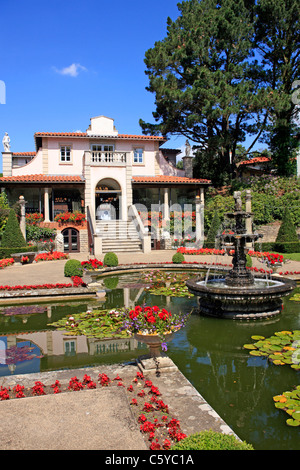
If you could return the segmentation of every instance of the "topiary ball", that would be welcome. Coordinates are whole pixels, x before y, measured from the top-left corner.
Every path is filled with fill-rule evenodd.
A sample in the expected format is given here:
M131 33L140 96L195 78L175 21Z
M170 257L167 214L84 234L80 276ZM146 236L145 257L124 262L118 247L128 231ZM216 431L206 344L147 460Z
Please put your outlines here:
M184 255L181 253L178 253L174 254L172 258L172 262L176 264L180 264L180 263L184 262Z
M75 259L69 259L65 264L64 269L64 273L65 277L68 277L77 276L81 277L83 273L83 268L80 261Z
M109 267L119 266L118 265L118 258L116 254L112 252L107 252L104 257L103 264Z

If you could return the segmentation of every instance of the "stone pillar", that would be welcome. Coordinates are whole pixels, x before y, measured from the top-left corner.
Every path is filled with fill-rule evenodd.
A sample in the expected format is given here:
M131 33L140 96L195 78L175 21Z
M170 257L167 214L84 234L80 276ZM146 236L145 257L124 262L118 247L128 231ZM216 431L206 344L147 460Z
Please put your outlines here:
M26 223L25 210L25 206L26 202L25 201L24 196L21 195L19 198L19 202L21 210L20 223L20 228L26 242Z
M196 198L196 242L200 243L202 247L204 240L204 189L200 187L200 194L197 195Z
M3 171L3 176L12 176L12 152L2 152Z
M50 222L49 213L49 188L45 188L44 191L44 221L46 222Z
M191 156L185 156L182 158L183 162L183 166L185 173L185 177L189 178L193 178L193 157Z
M164 196L163 213L163 219L167 221L170 220L169 200L169 190L168 188L164 188Z
M246 190L246 196L245 211L249 213L251 213L252 208L251 199L251 190ZM246 220L245 225L247 233L252 234L252 217L247 217Z

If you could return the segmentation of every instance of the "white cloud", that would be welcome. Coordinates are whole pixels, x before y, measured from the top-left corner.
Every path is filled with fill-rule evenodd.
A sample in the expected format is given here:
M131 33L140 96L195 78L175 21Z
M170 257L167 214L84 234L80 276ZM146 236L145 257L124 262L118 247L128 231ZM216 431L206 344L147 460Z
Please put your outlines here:
M85 67L78 63L74 63L69 66L61 69L55 69L56 72L62 75L65 75L73 77L77 77L80 72L83 71L87 71L86 67Z

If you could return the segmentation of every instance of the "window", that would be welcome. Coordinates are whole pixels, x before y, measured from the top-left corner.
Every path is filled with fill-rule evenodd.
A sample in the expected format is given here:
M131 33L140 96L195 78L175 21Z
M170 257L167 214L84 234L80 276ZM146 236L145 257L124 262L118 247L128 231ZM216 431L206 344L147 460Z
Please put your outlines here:
M69 146L61 146L60 151L60 161L63 162L71 162L71 147Z
M91 146L91 150L94 152L113 152L114 150L114 145L100 145L94 144Z
M143 163L143 152L144 152L142 148L137 148L135 149L134 150L134 163Z

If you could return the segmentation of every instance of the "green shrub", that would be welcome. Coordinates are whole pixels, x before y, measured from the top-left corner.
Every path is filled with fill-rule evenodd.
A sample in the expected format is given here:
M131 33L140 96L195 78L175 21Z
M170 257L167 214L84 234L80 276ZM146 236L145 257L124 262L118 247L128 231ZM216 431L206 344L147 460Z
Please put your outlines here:
M117 276L112 277L104 278L104 283L105 287L109 289L113 289L117 288L117 286L119 281L119 277Z
M177 253L173 255L172 260L173 263L178 264L182 263L184 261L184 257L183 253Z
M112 252L109 252L105 254L103 262L104 265L110 267L118 266L118 258L116 254Z
M9 247L11 248L0 247L0 259L3 259L10 258L12 254L18 253L29 252L37 252L37 247L35 246L22 246L20 247Z
M18 247L22 247L26 246L26 242L20 228L20 226L15 212L12 208L9 213L9 214L5 228L3 232L2 237L1 246L5 248Z
M247 254L246 257L246 267L251 268L252 266L252 260L251 256Z
M221 225L221 221L220 219L217 211L215 211L213 219L208 232L206 240L204 243L203 247L206 248L215 248L215 244L216 238L217 235Z
M286 207L282 221L275 243L275 248L277 252L284 253L300 253L300 244L296 230L291 218L290 212Z
M65 277L79 276L81 277L83 273L83 268L80 261L75 259L69 259L65 264L64 269L64 273Z
M171 450L237 450L254 450L252 445L240 441L233 435L228 435L210 430L208 431L204 431L190 435L171 447Z
M254 245L254 249L255 251L268 252L275 252L276 250L275 246L275 242L265 242L261 243L257 242Z
M45 227L40 227L36 225L34 225L26 224L26 234L27 240L38 241L42 239L54 239L56 236L56 229L52 229Z

